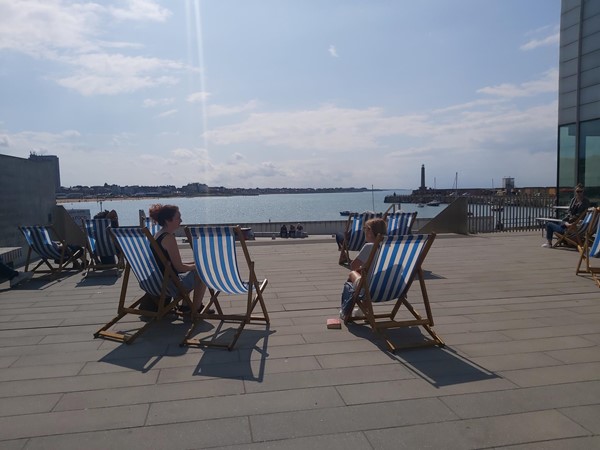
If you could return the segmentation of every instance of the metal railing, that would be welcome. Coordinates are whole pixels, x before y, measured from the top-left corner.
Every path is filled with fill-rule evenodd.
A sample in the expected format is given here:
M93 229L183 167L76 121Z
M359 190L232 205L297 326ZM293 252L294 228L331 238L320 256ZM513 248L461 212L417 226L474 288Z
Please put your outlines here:
M544 222L535 219L542 217L556 217L557 211L555 207L556 201L556 196L519 195L502 197L494 196L468 196L468 215L469 229L471 233L498 232L509 232L533 230L540 230L545 226Z

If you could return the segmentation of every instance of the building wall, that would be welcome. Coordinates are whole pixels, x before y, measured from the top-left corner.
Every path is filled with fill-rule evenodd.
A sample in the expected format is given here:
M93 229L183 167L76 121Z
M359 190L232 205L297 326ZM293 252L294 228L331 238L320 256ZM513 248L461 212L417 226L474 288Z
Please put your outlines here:
M0 247L7 247L20 246L26 249L26 243L17 227L23 225L30 225L47 224L51 222L53 209L56 203L55 198L55 186L57 185L55 163L51 160L46 161L40 160L35 161L0 154L0 203L2 207L0 217Z
M559 88L558 121L559 128L557 185L562 202L572 194L566 190L578 182L584 183L591 199L597 202L600 198L600 0L562 0L561 9L559 70Z

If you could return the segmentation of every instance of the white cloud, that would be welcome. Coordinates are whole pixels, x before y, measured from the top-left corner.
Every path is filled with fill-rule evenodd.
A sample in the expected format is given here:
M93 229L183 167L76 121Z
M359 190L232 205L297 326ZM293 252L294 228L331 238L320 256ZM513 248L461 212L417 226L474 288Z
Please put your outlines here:
M164 106L172 104L174 102L174 98L161 98L159 99L145 99L143 102L143 107L148 108L150 108L158 106Z
M519 47L521 50L526 51L533 50L540 47L547 46L551 46L558 45L560 40L560 34L558 30L552 34L542 38L535 38L530 40L526 43Z
M200 91L192 93L188 96L186 100L191 103L200 103L206 101L210 95L210 93L201 91Z
M95 53L90 53L71 58L64 58L64 61L76 67L76 74L56 80L58 84L75 90L84 95L106 94L105 95L133 92L140 89L162 85L173 85L179 81L177 77L170 75L163 75L159 73L183 69L183 65L175 61L143 57L134 57L121 54Z
M163 112L157 115L159 116L156 117L162 118L170 116L175 114L179 111L176 109L172 109Z
M169 10L161 6L154 1L150 0L126 0L126 8L109 7L108 10L115 18L122 20L147 20L163 22L172 14Z
M526 97L544 93L558 92L558 71L555 67L554 69L549 70L539 79L526 82L519 84L504 83L499 85L481 88L476 92L490 95L507 98Z
M386 117L383 110L379 108L370 108L362 110L341 108L331 105L326 105L314 110L265 113L253 113L246 119L238 123L217 128L207 133L208 140L218 145L227 145L246 142L259 142L268 146L282 146L299 150L314 149L337 151L378 148L377 138L402 133L411 135L427 127L420 116Z
M328 49L329 54L333 57L338 58L339 58L336 47L332 44L331 44Z
M209 116L224 116L236 114L253 110L258 107L258 103L255 99L240 105L229 106L221 105L209 105L207 112Z
M87 96L101 94L108 95L132 92L140 89L177 83L180 71L189 69L179 62L143 56L131 56L107 51L114 48L135 50L141 48L140 44L129 42L102 40L102 34L106 32L105 21L110 15L129 20L163 21L170 15L169 11L152 0L127 0L124 8L106 7L98 3L75 3L58 0L23 0L18 2L2 0L0 4L0 15L2 22L0 29L0 49L10 50L57 63L71 69L73 73L54 79L58 84Z

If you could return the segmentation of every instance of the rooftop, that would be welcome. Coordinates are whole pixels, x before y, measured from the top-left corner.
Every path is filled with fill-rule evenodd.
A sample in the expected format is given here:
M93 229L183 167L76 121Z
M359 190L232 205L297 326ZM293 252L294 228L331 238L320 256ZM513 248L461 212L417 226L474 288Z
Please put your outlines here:
M444 448L579 449L600 448L600 291L591 280L575 275L577 251L540 248L543 240L539 232L438 237L425 261L426 283L436 322L435 329L448 346L388 353L382 343L368 328L356 325L340 330L326 330L326 319L337 315L341 289L347 270L337 265L337 247L331 236L297 241L259 240L249 247L259 276L270 279L264 294L271 318L270 328L249 326L233 351L184 348L178 346L189 323L164 321L154 325L130 346L91 337L94 332L115 315L122 279L113 276L82 279L81 274L53 278L38 278L11 290L6 282L0 286L0 445L2 449L181 449L206 448L273 449L367 449ZM131 284L130 297L140 290Z

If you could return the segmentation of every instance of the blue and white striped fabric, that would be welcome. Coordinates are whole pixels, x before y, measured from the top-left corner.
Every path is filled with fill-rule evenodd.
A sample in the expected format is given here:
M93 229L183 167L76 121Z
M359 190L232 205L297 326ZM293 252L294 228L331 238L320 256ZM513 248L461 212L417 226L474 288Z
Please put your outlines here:
M387 235L391 236L394 235L405 235L411 233L412 226L416 217L417 213L415 212L410 213L404 212L398 212L387 215L387 220Z
M109 234L108 230L111 226L111 222L110 219L89 219L84 221L84 228L86 232L89 246L92 253L98 257L102 257L117 256L117 250L115 245Z
M369 282L368 289L372 302L383 302L397 299L405 294L408 282L417 268L416 264L429 239L429 235L405 235L401 236L388 236L383 239L372 263L368 278Z
M594 242L593 243L590 248L589 253L589 257L592 258L600 258L600 220L598 220L597 225Z
M365 243L365 237L364 226L367 221L376 217L378 214L364 213L362 214L355 214L350 216L350 224L349 231L350 235L347 246L348 250L353 251L359 251Z
M248 292L248 284L242 281L238 268L235 243L235 227L216 226L214 227L188 227L192 240L193 252L196 268L201 278L208 288L229 294L244 294Z
M589 226L592 221L592 219L595 215L594 214L594 209L589 209L583 219L581 224L578 230L578 234L582 234L585 233Z
M154 236L155 236L161 228L159 224L155 222L150 218L145 218L144 222L144 226L149 230L153 237Z
M61 251L53 242L51 238L47 227L43 226L24 226L20 228L29 246L40 256L45 259L60 260L61 258ZM70 253L66 248L65 250L65 257Z
M111 228L110 231L113 235L121 248L126 259L139 283L142 290L156 297L160 296L163 283L164 277L156 258L151 249L150 242L144 233L142 227L120 227L118 228ZM176 296L176 289L171 282L167 294L173 297Z

